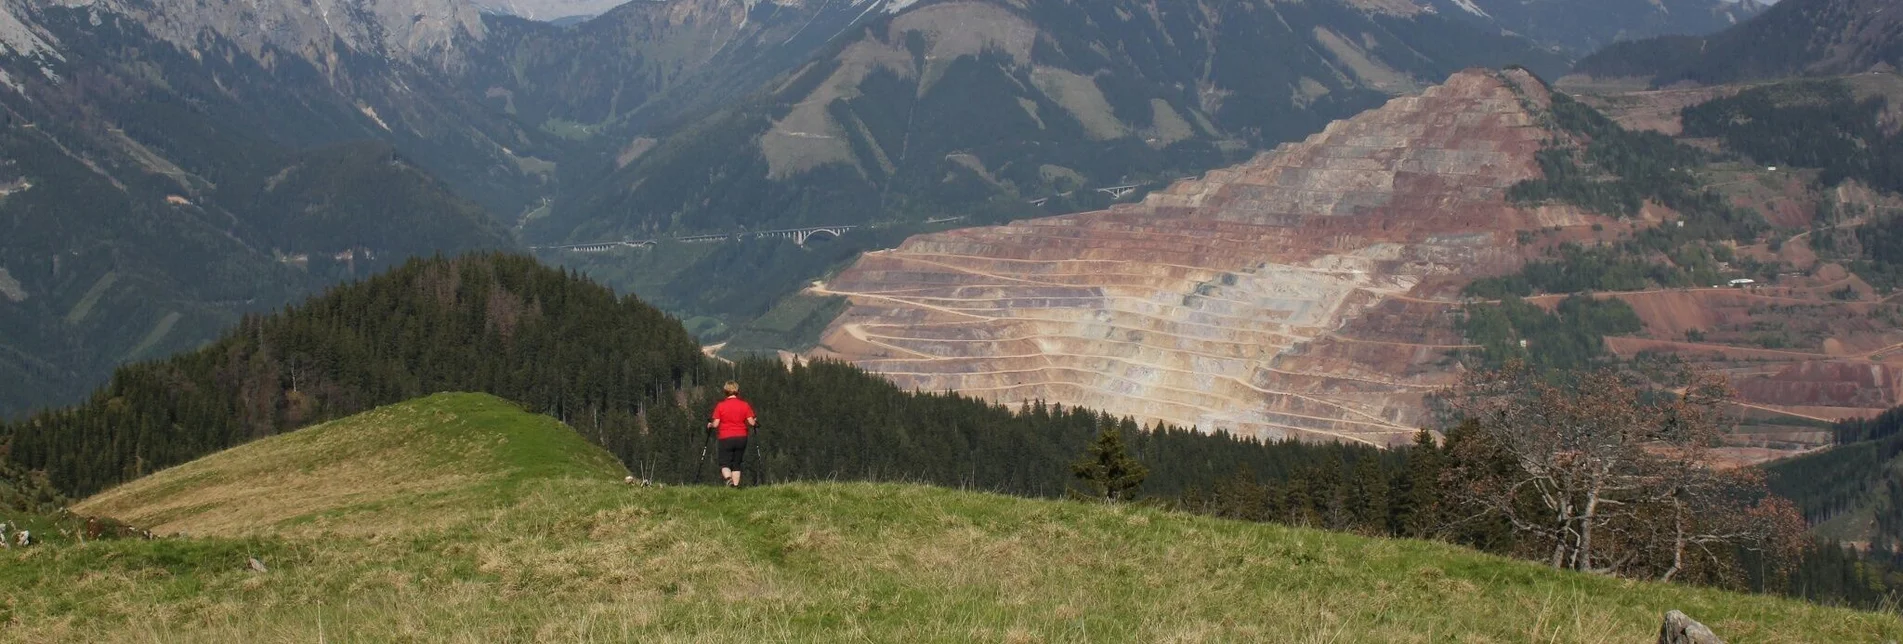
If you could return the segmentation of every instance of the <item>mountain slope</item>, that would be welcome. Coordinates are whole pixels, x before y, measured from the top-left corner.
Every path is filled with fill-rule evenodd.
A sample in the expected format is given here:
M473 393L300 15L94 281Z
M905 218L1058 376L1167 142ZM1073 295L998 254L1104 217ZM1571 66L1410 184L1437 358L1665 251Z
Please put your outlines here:
M482 16L455 0L351 0L181 3L132 0L45 3L0 1L0 124L0 213L21 227L0 242L0 396L0 418L78 399L116 364L197 347L246 312L274 308L339 278L366 274L415 254L509 247L515 243L499 222L516 220L552 195L566 172L584 178L612 160L651 121L742 91L803 58L833 20L848 21L864 10L815 2L816 14L794 6L754 15L743 2L640 3L576 32ZM754 29L755 40L729 38L735 26ZM569 140L576 131L608 132L598 139Z
M458 0L322 0L310 6L278 1L189 3L103 0L71 6L7 1L7 10L49 44L36 55L0 56L0 66L11 80L0 92L16 102L35 102L53 114L31 120L44 124L53 119L76 121L88 127L132 129L123 123L158 114L207 122L166 124L180 131L137 132L127 135L157 156L195 174L206 171L194 163L237 161L202 128L295 150L359 140L383 140L497 215L514 217L552 180L544 164L560 155L561 140L514 122L463 96L453 81L484 34L476 13Z
M587 19L604 13L618 6L627 4L629 0L479 0L475 3L485 11L501 14L506 14L532 20L562 23L579 19Z
M297 13L284 3L197 5L141 2L0 3L7 17L0 66L0 218L8 227L0 251L0 417L78 399L120 363L198 347L247 312L278 307L331 281L371 272L410 255L514 246L512 235L481 207L461 195L503 204L512 170L491 174L497 164L472 151L499 147L481 131L508 132L506 124L474 114L479 105L419 99L423 83L409 68L468 36L438 36L423 19L412 32L376 27L355 8L327 21ZM461 182L439 181L432 169Z
M452 506L462 513L493 505L508 506L533 483L558 478L620 479L627 471L616 459L552 418L526 412L509 402L483 394L440 394L392 405L219 452L106 491L73 507L80 514L114 517L159 533L231 536L277 532L281 530L324 531L394 524L413 529L425 524L420 515Z
M1903 545L1903 408L1895 408L1871 418L1840 422L1832 428L1836 444L1827 449L1766 465L1774 492L1798 503L1820 536L1877 546L1894 553Z
M588 178L598 165L620 167L636 140L683 117L697 117L757 90L770 79L802 63L848 26L881 15L889 0L752 2L743 0L669 0L665 2L629 2L585 23L564 27L499 16L486 18L487 33L479 48L470 52L470 65L455 76L457 84L497 113L579 142L586 150L570 158L585 169L575 176Z
M1430 0L1426 3L1448 16L1490 25L1526 36L1538 42L1554 45L1576 55L1585 55L1617 42L1671 35L1704 35L1731 27L1765 10L1770 3L1753 0L1596 0L1582 2L1559 0Z
M1331 1L1304 3L1232 3L1201 9L1116 2L958 0L922 3L852 28L769 92L685 126L606 179L558 205L554 214L528 228L530 238L583 240L652 237L682 230L756 229L961 215L977 218L1026 215L1025 200L1052 198L1049 208L1090 201L1094 189L1167 179L1222 163L1238 150L1297 138L1397 93L1413 91L1467 65L1521 63L1552 70L1564 60L1519 38L1496 35L1431 14L1368 9Z
M1685 610L1732 639L1756 641L1878 641L1903 635L1896 618L1773 598L1564 572L1426 541L1371 539L1338 533L1211 519L1134 506L1029 500L936 488L885 484L800 484L734 491L701 487L631 488L607 476L524 480L520 497L504 500L410 494L385 497L390 511L347 514L242 539L208 538L99 542L80 547L34 549L0 559L11 635L31 641L151 638L200 642L251 641L263 631L294 639L396 640L420 636L491 641L532 634L561 640L831 640L848 631L871 641L1053 640L1166 641L1171 639L1413 641L1452 636L1500 641L1640 641L1655 637L1664 610ZM208 489L203 501L216 507L242 508L250 494L271 499L294 493L287 478L263 480L253 493ZM457 472L431 467L412 472L419 481L454 476ZM246 568L251 557L268 568L262 573ZM421 508L410 521L394 510Z
M1891 74L1903 67L1903 7L1886 0L1784 0L1758 16L1735 27L1707 37L1671 37L1617 44L1580 61L1574 71L1596 77L1644 77L1659 86L1685 81L1710 85L1802 75L1829 75L1861 73L1875 69L1887 69Z
M0 295L0 417L12 417L34 407L76 400L121 362L155 357L199 346L247 312L277 307L330 281L368 273L413 254L513 246L511 236L478 207L453 195L440 183L381 145L344 145L295 154L272 148L253 148L252 165L218 173L190 174L169 163L139 154L150 150L115 132L123 147L76 148L57 139L59 128L15 121L0 137L1 174L11 187L0 201L0 219L11 232L0 244L0 272L7 287Z

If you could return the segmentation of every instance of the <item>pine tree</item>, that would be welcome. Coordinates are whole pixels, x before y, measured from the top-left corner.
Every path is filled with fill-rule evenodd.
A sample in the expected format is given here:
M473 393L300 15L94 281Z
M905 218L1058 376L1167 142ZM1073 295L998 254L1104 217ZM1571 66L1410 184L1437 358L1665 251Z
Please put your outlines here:
M1113 502L1126 501L1134 498L1136 488L1140 486L1149 473L1148 468L1128 454L1121 433L1113 422L1104 422L1097 438L1089 447L1083 457L1071 466L1074 477L1086 483L1094 493L1089 495L1073 492L1075 496Z
M1390 530L1394 535L1426 539L1439 533L1440 513L1440 479L1442 464L1440 450L1432 433L1423 430L1417 434L1413 447L1408 451L1406 468L1395 477L1390 502Z
M1356 461L1348 487L1346 503L1355 531L1372 534L1386 534L1389 508L1388 490L1390 483L1381 471L1374 458L1364 456Z

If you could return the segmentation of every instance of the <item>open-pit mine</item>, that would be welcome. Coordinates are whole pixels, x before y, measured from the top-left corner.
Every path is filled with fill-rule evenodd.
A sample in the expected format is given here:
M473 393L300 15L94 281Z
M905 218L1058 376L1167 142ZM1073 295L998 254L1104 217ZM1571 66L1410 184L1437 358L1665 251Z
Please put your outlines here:
M847 297L852 305L828 329L812 355L845 359L911 389L957 391L1008 404L1036 400L1091 407L1136 418L1276 439L1341 440L1388 445L1409 440L1423 422L1425 395L1450 383L1457 371L1450 353L1463 345L1453 326L1460 288L1474 276L1511 272L1523 261L1516 230L1586 227L1599 220L1567 207L1517 208L1505 200L1506 188L1540 174L1534 158L1551 134L1541 123L1550 99L1545 85L1525 72L1468 70L1419 95L1404 97L1231 168L1182 181L1140 202L1092 212L918 236L894 250L871 253L813 292Z

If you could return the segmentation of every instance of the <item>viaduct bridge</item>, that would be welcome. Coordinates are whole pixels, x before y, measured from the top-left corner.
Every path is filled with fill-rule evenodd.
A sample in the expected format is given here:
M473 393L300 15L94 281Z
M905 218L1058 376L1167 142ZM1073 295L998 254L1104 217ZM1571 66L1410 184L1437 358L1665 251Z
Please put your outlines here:
M625 240L544 246L530 246L531 250L550 250L583 253L607 252L622 248L641 249L651 248L663 240L685 243L713 243L739 239L755 239L778 238L789 239L802 246L809 240L817 236L837 237L862 225L848 225L832 225L735 233L722 233L682 236L655 239ZM1116 200L1121 200L1136 191L1142 185L1133 184L1092 189L1110 196ZM965 216L933 218L922 222L928 225L963 220ZM1041 206L1048 202L1049 197L1027 200L1032 205ZM878 223L869 227L879 227Z
M1105 187L1092 189L1092 191L1107 194L1114 200L1122 200L1143 186L1140 184L1125 185ZM1042 197L1026 201L1031 205L1043 207L1052 197ZM1070 196L1073 192L1060 192L1058 196Z

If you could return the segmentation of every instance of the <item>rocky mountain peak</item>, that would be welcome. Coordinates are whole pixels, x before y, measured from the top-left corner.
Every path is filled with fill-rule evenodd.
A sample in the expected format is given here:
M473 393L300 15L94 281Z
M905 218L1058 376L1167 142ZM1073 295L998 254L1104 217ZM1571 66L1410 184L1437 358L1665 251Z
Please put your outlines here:
M481 9L494 13L512 15L533 20L552 21L591 17L605 14L625 4L664 4L677 11L669 12L676 15L710 7L738 9L743 16L759 5L769 5L771 9L820 10L825 5L835 3L825 0L473 0ZM863 8L869 10L883 9L889 12L896 12L916 3L917 0L837 0L837 4Z
M203 37L212 36L232 41L256 57L268 46L293 52L327 69L335 66L344 51L435 67L454 66L462 60L462 43L483 38L484 28L478 8L465 0L52 0L67 7L85 7L132 17L160 38L191 51Z
M43 33L30 19L19 0L0 0L0 55L17 55L21 56L44 55L57 55L56 49L51 45L51 38Z

